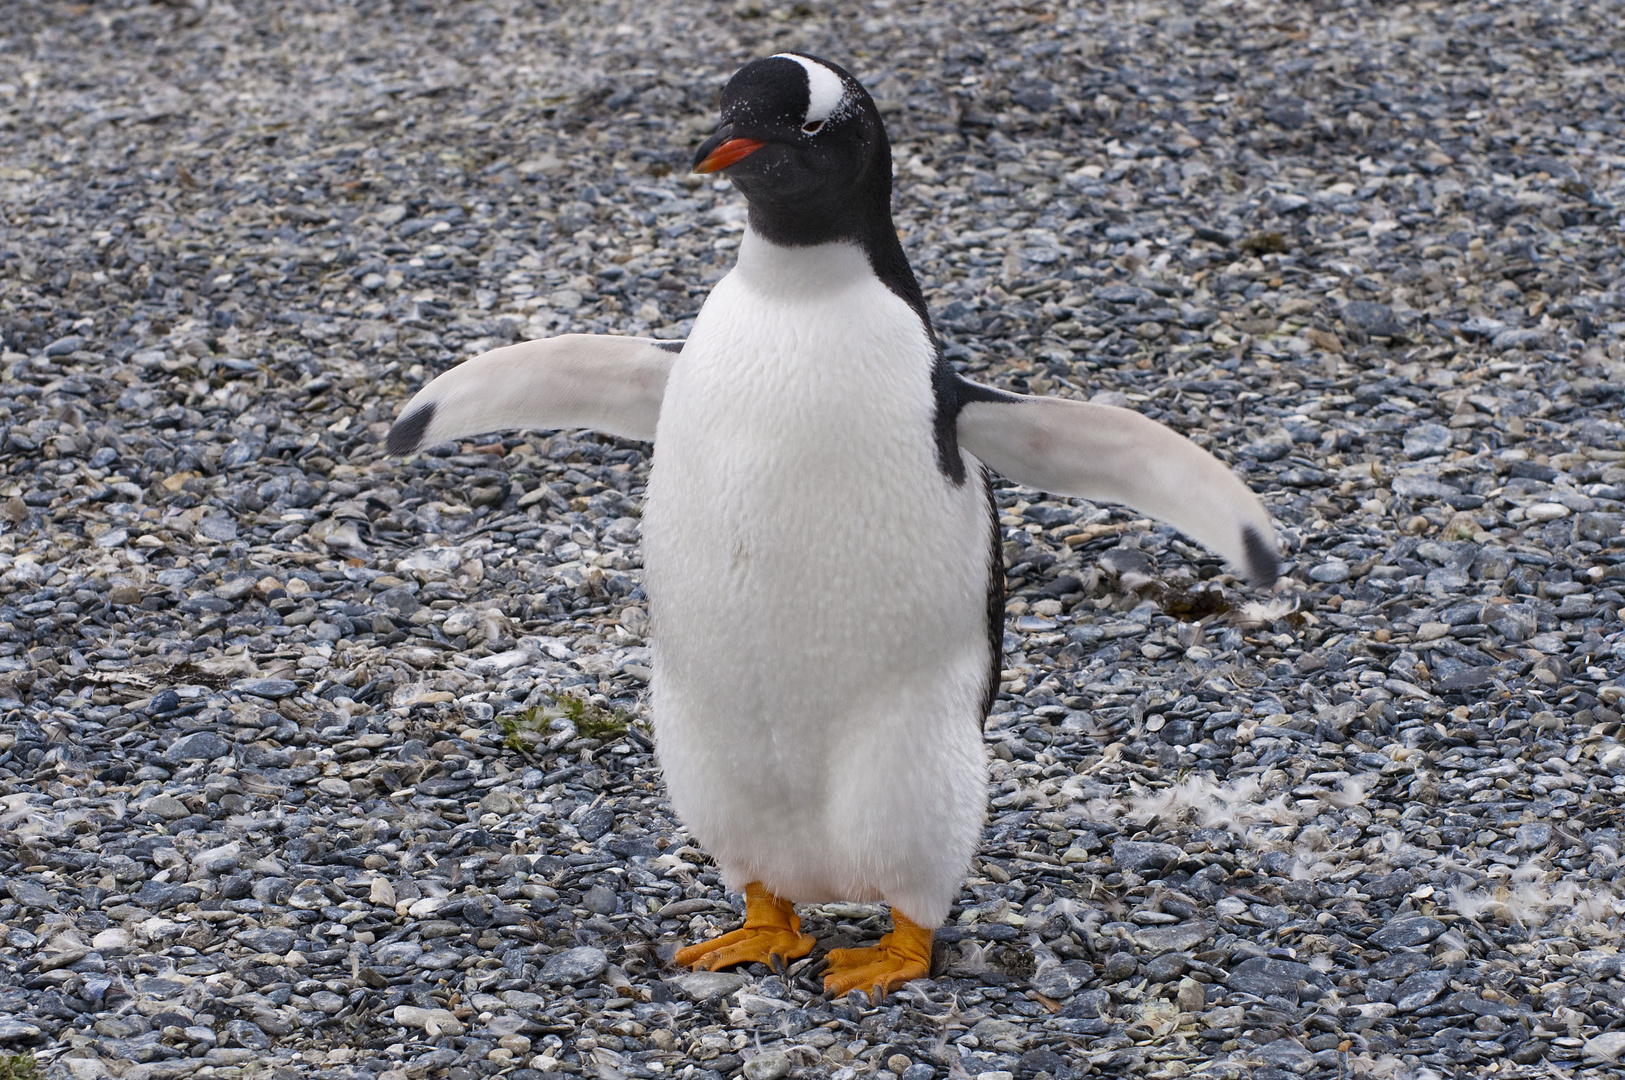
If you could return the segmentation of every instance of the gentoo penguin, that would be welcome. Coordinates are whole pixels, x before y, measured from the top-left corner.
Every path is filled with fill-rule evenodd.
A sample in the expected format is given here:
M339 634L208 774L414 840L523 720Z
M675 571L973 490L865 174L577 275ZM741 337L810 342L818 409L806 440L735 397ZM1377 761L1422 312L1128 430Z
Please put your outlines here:
M1229 559L1259 586L1274 582L1278 559L1270 521L1257 499L1223 464L1176 433L1127 409L1006 393L963 380L945 360L891 217L891 153L881 118L867 91L841 67L806 54L782 53L744 66L723 89L721 127L697 149L695 172L724 172L748 201L748 221L735 266L710 292L684 344L574 334L496 349L439 376L409 402L387 440L393 454L510 427L590 428L655 443L642 529L653 644L652 711L657 750L674 809L747 903L741 929L679 950L674 962L701 969L800 958L815 948L791 905L842 900L888 903L895 927L873 947L830 951L824 986L834 996L859 988L881 995L928 974L933 930L946 918L978 843L987 801L982 724L997 690L1004 604L1000 539L986 469L1047 492L1121 502L1172 524Z

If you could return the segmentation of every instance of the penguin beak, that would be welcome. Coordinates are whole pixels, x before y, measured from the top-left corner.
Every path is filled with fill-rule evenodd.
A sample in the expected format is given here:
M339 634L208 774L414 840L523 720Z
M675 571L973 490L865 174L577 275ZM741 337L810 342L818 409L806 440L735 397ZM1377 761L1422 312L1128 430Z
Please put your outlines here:
M759 140L732 137L733 127L729 124L722 127L702 144L697 150L693 169L694 173L707 174L724 169L739 162L766 144Z

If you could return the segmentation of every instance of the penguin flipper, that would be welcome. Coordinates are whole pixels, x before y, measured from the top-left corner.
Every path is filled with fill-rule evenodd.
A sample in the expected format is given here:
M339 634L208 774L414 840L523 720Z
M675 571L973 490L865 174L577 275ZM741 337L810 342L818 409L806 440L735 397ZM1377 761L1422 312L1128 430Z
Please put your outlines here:
M409 401L387 437L387 452L399 455L467 436L513 428L591 428L624 438L652 441L668 374L682 343L638 338L572 334L520 343L487 352L462 363L432 380Z
M1054 398L988 394L987 399L967 401L956 421L959 445L1008 479L1051 493L1122 503L1178 528L1244 570L1253 585L1266 588L1278 578L1279 554L1269 516L1254 493L1222 462L1178 433L1129 409Z

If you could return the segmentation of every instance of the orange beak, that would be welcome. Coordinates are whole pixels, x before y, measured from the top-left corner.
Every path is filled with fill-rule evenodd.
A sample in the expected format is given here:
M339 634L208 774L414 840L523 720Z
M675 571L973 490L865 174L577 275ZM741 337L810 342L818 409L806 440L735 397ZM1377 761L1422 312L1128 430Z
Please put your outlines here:
M734 165L767 144L762 141L743 138L733 138L722 143L707 156L692 167L695 173L706 174L721 170Z

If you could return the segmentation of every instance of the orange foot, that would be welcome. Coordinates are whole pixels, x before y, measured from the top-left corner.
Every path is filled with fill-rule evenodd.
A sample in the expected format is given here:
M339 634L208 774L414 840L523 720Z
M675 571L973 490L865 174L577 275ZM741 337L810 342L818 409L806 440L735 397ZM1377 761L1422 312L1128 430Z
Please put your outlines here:
M806 956L814 948L815 938L800 932L800 921L791 904L770 894L760 882L752 882L746 886L746 918L742 928L714 939L686 947L673 956L673 962L678 965L714 971L746 962L758 962L773 966L773 958L778 957L781 963Z
M829 966L825 976L825 993L839 998L854 989L866 990L876 1001L912 980L929 976L933 931L919 926L894 909L893 913L894 931L883 936L876 947L832 950L827 955Z

